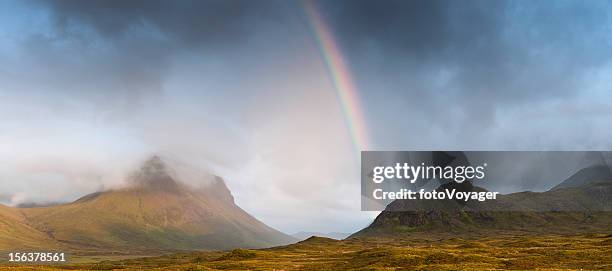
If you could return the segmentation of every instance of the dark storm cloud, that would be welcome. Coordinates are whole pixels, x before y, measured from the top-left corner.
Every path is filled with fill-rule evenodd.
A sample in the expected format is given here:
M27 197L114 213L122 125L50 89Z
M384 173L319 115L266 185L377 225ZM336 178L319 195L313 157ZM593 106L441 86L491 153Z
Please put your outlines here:
M228 63L249 54L253 47L252 38L267 37L271 42L286 33L291 21L290 14L282 11L290 6L280 1L88 1L57 0L34 2L48 11L52 32L41 35L34 35L25 42L23 47L36 61L38 67L48 66L40 72L51 78L63 78L51 82L60 92L81 93L74 98L93 97L95 103L114 103L126 109L135 108L144 100L163 96L165 82L177 57L187 54L202 56L206 59L226 58ZM113 94L108 97L99 93ZM241 63L233 63L238 67Z
M591 87L588 77L609 64L611 56L609 34L609 2L554 1L547 2L513 1L394 1L352 1L314 1L336 36L357 82L362 97L369 108L365 110L371 121L400 114L426 119L423 133L429 134L431 127L456 131L462 127L478 130L489 129L499 122L502 112L529 105L537 107L555 102L567 104ZM296 44L296 40L314 42L308 31L308 23L300 1L60 1L38 2L50 10L52 21L59 36L83 41L96 48L105 46L115 48L110 56L88 61L89 66L105 66L108 72L89 71L97 77L101 74L109 78L106 88L136 93L163 89L164 79L177 51L190 50L198 54L221 58L223 62L238 68L242 67L241 59L252 58L255 64L266 58L262 51L282 51ZM253 39L261 44L254 47ZM284 58L270 53L273 58Z
M588 68L604 64L609 59L607 31L608 4L603 2L556 1L552 2L502 1L357 1L316 1L324 16L331 24L361 81L379 80L396 82L394 88L398 92L419 92L416 96L434 100L439 91L477 106L472 108L487 107L487 103L472 100L468 94L478 95L482 99L497 101L497 104L536 99L546 99L552 95L570 95L578 89L576 82ZM144 29L151 33L143 43L166 41L165 46L202 46L208 48L219 46L240 46L250 37L282 28L289 33L293 30L303 31L304 25L295 24L295 17L300 15L298 1L91 1L62 0L41 2L51 9L55 24L60 32L71 33L81 26L90 26L103 37L115 39L134 38L134 29ZM433 83L444 81L438 88ZM130 54L139 50L129 50Z
M371 112L381 108L389 114L428 119L420 128L428 135L433 125L454 134L460 129L482 131L495 125L501 111L531 104L536 107L546 103L573 99L584 94L591 86L588 81L594 70L605 68L611 59L609 32L609 4L605 2L552 1L356 1L320 1L323 11L341 42L341 46L347 55L356 79ZM457 142L469 141L455 138ZM369 122L377 122L375 117Z
M552 75L557 79L566 77L561 75L604 63L609 59L601 58L610 55L605 49L610 43L607 37L608 13L605 8L605 3L557 2L497 1L351 1L341 4L336 1L326 1L327 18L333 22L336 32L343 40L343 46L351 52L353 61L368 60L360 56L369 49L380 52L388 71L406 68L419 74L434 72L438 69L447 68L456 72L457 85L462 91L479 93L497 92L505 98L537 96L543 91L559 91L543 88L538 82L553 78L540 78ZM531 75L524 72L537 71L545 73ZM512 94L506 92L510 87Z
M56 27L68 32L72 23L90 25L102 35L109 38L116 38L126 34L135 27L150 27L164 35L168 39L184 45L201 45L205 43L209 45L220 42L224 43L234 41L238 37L243 37L251 31L255 30L259 23L270 22L280 19L278 9L284 5L275 1L154 1L135 0L131 1L91 1L62 0L42 2L51 8L55 19Z
M407 115L414 119L424 119L419 125L406 121L397 125L404 130L410 128L412 136L421 139L415 128L427 135L441 129L455 135L465 130L482 131L493 129L502 119L515 118L506 112L525 106L537 108L551 103L574 104L574 99L583 97L586 89L592 88L588 77L609 64L611 57L609 33L609 2L557 1L549 2L511 1L394 1L352 1L314 1L336 36L357 82L371 126L386 125L386 120L398 115ZM241 59L251 58L254 64L266 58L262 51L283 51L299 42L314 42L300 1L60 1L39 2L50 10L55 29L60 37L81 40L93 47L104 46L115 48L110 56L87 61L88 66L100 66L109 72L89 71L94 81L101 75L108 78L101 85L120 93L161 92L166 75L177 52L187 50L217 58L239 70L242 66ZM453 145L479 139L472 134L464 138L453 137ZM283 58L277 54L269 54L274 58ZM381 129L374 127L372 134Z

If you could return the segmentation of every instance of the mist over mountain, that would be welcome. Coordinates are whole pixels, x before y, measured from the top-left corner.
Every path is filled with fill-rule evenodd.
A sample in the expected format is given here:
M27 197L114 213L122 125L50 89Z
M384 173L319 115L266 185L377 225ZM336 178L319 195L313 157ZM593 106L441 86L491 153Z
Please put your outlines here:
M177 172L157 156L153 156L129 177L127 186L111 190L102 191L83 196L74 202L47 207L13 208L2 206L0 214L6 223L0 230L0 250L28 248L44 249L59 248L84 251L102 250L133 251L161 251L207 249L227 249L239 247L261 248L292 243L295 239L267 226L244 211L234 203L233 197L221 177L215 176L212 182L198 188L185 184L175 177Z

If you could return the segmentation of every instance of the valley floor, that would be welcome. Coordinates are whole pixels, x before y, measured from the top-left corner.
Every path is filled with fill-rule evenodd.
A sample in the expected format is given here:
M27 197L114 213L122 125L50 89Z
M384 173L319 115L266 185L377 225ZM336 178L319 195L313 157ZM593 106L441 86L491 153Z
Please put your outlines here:
M74 263L63 266L3 265L0 269L13 270L57 270L61 269L80 270L244 270L612 270L612 234L569 235L534 235L455 238L448 236L437 239L427 238L391 239L355 239L340 241L324 238L313 238L288 246L254 250L240 249L222 252L199 252L175 254L162 256L116 260L107 260L95 263Z

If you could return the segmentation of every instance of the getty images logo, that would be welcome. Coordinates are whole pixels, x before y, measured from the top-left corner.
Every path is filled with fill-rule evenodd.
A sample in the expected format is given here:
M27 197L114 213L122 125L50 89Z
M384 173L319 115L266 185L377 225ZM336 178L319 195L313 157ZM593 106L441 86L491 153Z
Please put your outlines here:
M487 167L487 163L476 166L426 166L424 162L416 166L406 163L396 163L395 166L377 166L373 168L372 182L379 184L388 179L405 180L414 183L419 180L442 179L450 180L451 179L458 183L462 183L466 180L470 180L475 179L479 180L485 178L485 168Z

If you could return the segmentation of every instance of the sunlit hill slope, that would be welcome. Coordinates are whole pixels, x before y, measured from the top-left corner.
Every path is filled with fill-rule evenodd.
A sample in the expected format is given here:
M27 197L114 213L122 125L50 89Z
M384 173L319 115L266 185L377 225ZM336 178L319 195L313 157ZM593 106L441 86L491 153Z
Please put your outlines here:
M191 188L179 182L165 163L157 157L153 157L144 164L140 170L130 178L131 185L122 189L94 193L83 197L71 203L47 207L29 208L12 208L0 205L0 215L2 219L0 230L0 249L7 250L18 248L54 248L58 247L82 251L160 251L207 249L227 249L239 247L259 248L291 243L294 239L263 224L236 205L230 192L221 178L217 177L212 184L198 189Z

